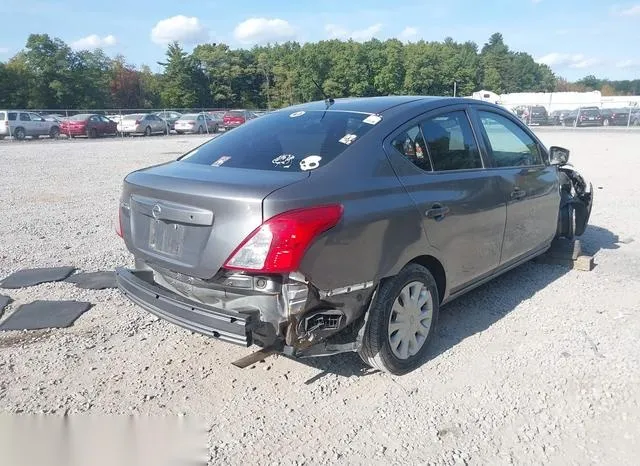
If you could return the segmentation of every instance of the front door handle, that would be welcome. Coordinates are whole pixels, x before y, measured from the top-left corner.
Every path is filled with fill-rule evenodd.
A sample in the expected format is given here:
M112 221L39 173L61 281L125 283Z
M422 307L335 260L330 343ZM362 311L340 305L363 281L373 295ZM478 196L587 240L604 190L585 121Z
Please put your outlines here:
M434 220L439 221L445 218L450 211L449 207L438 204L434 204L430 209L425 212L426 217Z
M513 191L512 191L510 195L511 199L516 200L520 200L527 196L526 192L517 187L515 187Z

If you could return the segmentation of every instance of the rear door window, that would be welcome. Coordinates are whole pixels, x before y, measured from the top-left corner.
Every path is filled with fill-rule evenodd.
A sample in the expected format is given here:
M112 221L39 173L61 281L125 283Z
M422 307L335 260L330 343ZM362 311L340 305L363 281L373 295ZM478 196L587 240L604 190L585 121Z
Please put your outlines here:
M478 148L470 123L465 112L461 110L444 114L424 121L421 126L434 171L442 171L476 169L483 168L482 160Z
M495 167L508 167L531 166L544 165L538 144L521 128L516 123L505 117L496 113L487 111L479 111L478 113L489 143Z
M391 144L394 148L394 149L419 168L426 171L432 171L432 167L426 147L425 141L419 125L415 125L393 138Z
M334 159L349 147L355 144L373 128L379 119L366 113L339 111L315 111L275 112L252 121L220 136L186 154L180 160L184 162L238 168L285 171L303 171L320 167Z
M11 121L16 121L17 117L17 113L15 112L9 112L8 115L8 120Z
M31 121L31 119L28 113L20 113L20 121Z

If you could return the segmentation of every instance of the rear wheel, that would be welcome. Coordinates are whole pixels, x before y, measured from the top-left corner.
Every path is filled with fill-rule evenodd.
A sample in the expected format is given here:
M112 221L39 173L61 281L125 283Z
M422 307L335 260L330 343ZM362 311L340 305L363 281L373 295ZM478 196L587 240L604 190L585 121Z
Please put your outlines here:
M15 129L13 135L17 140L24 140L26 136L26 133L24 129L25 128L19 127Z
M372 304L359 355L365 363L382 371L397 375L405 374L419 367L427 358L428 344L432 337L437 321L439 310L439 301L436 283L429 270L417 264L409 264L396 276L382 283Z
M610 124L610 123L609 119L604 119L602 123L604 127L605 126L609 126Z
M98 135L96 128L90 128L87 134L88 137L91 138L96 138Z
M57 139L60 135L60 129L57 127L55 126L51 128L49 132L49 137L52 139Z
M144 134L144 136L151 136L152 132L151 128L149 127L151 126L147 126L145 129Z
M201 126L199 126L197 132L199 134L203 134L204 130L203 132L203 127Z

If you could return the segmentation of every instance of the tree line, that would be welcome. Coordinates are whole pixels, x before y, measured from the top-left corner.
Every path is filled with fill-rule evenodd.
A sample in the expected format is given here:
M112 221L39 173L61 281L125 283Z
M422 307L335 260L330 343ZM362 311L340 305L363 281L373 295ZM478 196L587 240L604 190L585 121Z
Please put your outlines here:
M260 108L276 108L325 97L370 96L398 94L453 95L455 86L458 95L469 95L476 90L485 89L498 93L604 89L611 94L640 94L640 81L608 81L589 76L573 84L556 76L548 66L536 63L531 55L509 49L500 33L495 33L481 49L473 42L460 43L448 38L443 41L404 43L396 39L382 41L375 39L363 42L332 40L301 44L294 42L243 49L231 49L228 45L215 43L198 45L189 54L176 42L168 44L164 62L159 62L162 72L153 72L148 66L134 67L123 56L109 57L101 49L75 51L63 41L45 34L30 34L23 50L0 66L0 108L62 109L223 108L237 107Z

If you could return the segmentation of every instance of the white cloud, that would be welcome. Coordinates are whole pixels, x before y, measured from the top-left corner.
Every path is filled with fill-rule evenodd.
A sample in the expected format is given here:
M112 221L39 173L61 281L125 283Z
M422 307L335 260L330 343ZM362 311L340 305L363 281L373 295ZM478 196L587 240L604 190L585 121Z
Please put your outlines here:
M154 26L151 32L151 38L153 42L161 45L165 45L171 42L176 41L186 44L194 44L207 41L209 36L208 30L200 21L197 17L187 17L183 15L177 15L160 21Z
M625 8L619 8L619 7L614 9L614 13L618 15L619 16L639 16L640 14L640 4L638 4Z
M328 35L329 39L346 39L350 34L348 30L341 26L333 24L325 24L325 30Z
M532 0L532 3L537 4L542 2L542 0Z
M9 48L7 47L0 47L0 54L5 54L9 52Z
M582 69L599 64L600 60L590 57L586 57L581 54L565 54L554 52L538 58L535 60L539 63L545 64L552 67L565 67Z
M247 44L253 44L284 41L289 40L295 37L296 33L295 29L290 23L285 20L277 18L250 18L236 25L234 32L234 37L240 42Z
M399 35L399 39L403 41L409 41L417 37L417 36L419 32L417 28L409 26L407 26Z
M109 35L101 37L96 34L92 34L82 38L75 41L71 43L71 48L75 50L90 50L107 47L111 46L116 45L117 41L113 35Z
M334 24L329 24L325 25L325 29L330 39L352 39L356 41L364 41L369 40L376 36L382 29L382 23L377 23L366 28L358 30L353 30L351 31L342 26Z
M616 63L615 66L618 68L622 68L622 69L626 68L630 68L640 66L640 62L635 60L627 59L628 60L623 60Z

